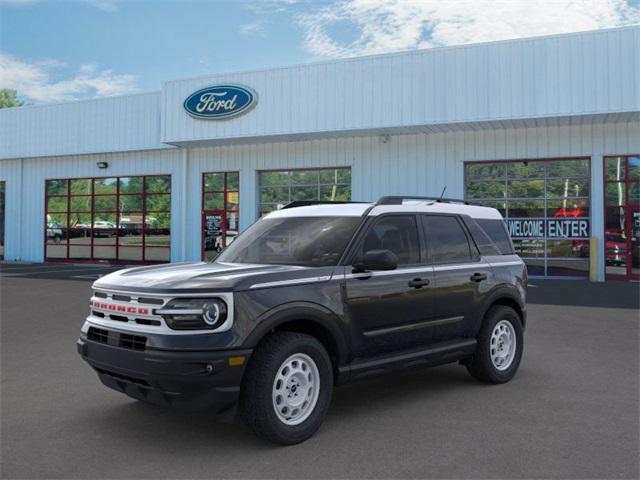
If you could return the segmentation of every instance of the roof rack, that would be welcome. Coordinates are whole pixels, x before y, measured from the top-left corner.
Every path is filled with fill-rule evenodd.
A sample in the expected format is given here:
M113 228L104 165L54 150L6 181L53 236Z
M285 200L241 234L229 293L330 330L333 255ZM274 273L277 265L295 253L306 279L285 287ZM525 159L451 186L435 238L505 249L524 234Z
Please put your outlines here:
M311 200L296 200L298 201L293 201L285 205L280 209L286 209L305 206L333 204L337 205L342 204L351 204L366 203L368 202L348 201L333 201Z
M468 205L477 205L473 203L463 199L459 199L442 197L434 197L412 196L383 196L377 200L376 205L400 205L406 200L426 200L438 203L458 203Z

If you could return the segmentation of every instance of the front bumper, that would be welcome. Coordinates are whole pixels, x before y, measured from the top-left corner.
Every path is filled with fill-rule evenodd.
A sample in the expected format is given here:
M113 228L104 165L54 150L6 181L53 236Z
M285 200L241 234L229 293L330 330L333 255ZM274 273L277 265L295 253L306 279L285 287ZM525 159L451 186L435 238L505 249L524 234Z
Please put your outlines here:
M140 400L159 405L195 410L209 410L215 413L221 413L235 406L238 400L243 373L251 354L251 350L186 351L149 349L138 351L89 340L83 334L77 341L78 354L93 367L104 385ZM244 359L240 366L240 356Z

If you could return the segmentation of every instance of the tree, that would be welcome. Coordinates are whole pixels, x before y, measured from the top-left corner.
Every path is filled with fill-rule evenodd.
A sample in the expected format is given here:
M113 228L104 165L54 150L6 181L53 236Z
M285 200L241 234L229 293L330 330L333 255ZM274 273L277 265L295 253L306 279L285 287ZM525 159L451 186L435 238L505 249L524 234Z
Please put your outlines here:
M3 108L19 107L25 104L24 102L17 99L17 94L16 90L8 89L0 89L0 109Z

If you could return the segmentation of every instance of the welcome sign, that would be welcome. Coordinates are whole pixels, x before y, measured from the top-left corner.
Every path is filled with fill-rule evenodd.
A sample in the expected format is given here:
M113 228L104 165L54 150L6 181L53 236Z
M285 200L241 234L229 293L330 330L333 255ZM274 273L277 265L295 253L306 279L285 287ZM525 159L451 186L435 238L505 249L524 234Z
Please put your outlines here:
M254 107L257 102L257 95L253 90L245 86L228 84L230 85L217 85L204 88L193 93L185 100L183 105L188 114L196 118L216 120L219 119L226 119L240 115Z
M589 238L589 219L550 219L546 220L540 219L511 219L507 221L509 234L513 238L537 238L541 237L554 238Z

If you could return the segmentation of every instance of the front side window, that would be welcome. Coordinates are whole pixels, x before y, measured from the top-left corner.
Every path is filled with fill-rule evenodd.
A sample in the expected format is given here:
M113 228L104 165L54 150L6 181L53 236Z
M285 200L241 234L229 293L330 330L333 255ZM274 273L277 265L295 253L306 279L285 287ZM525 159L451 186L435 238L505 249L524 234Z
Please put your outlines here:
M361 221L361 217L287 217L285 218L263 218L251 226L217 257L216 262L254 264L295 265L311 267L336 266L348 243Z
M303 200L314 201L351 201L351 168L329 168L306 170L259 171L259 209L260 215L279 209L290 202Z
M424 216L424 226L426 234L427 243L433 263L444 263L467 262L472 259L470 247L467 237L459 221L455 217L449 216Z
M420 263L420 246L415 217L411 215L396 216L383 217L377 221L364 237L361 249L361 255L371 250L378 250L382 249L391 251L397 256L399 265L408 265Z

